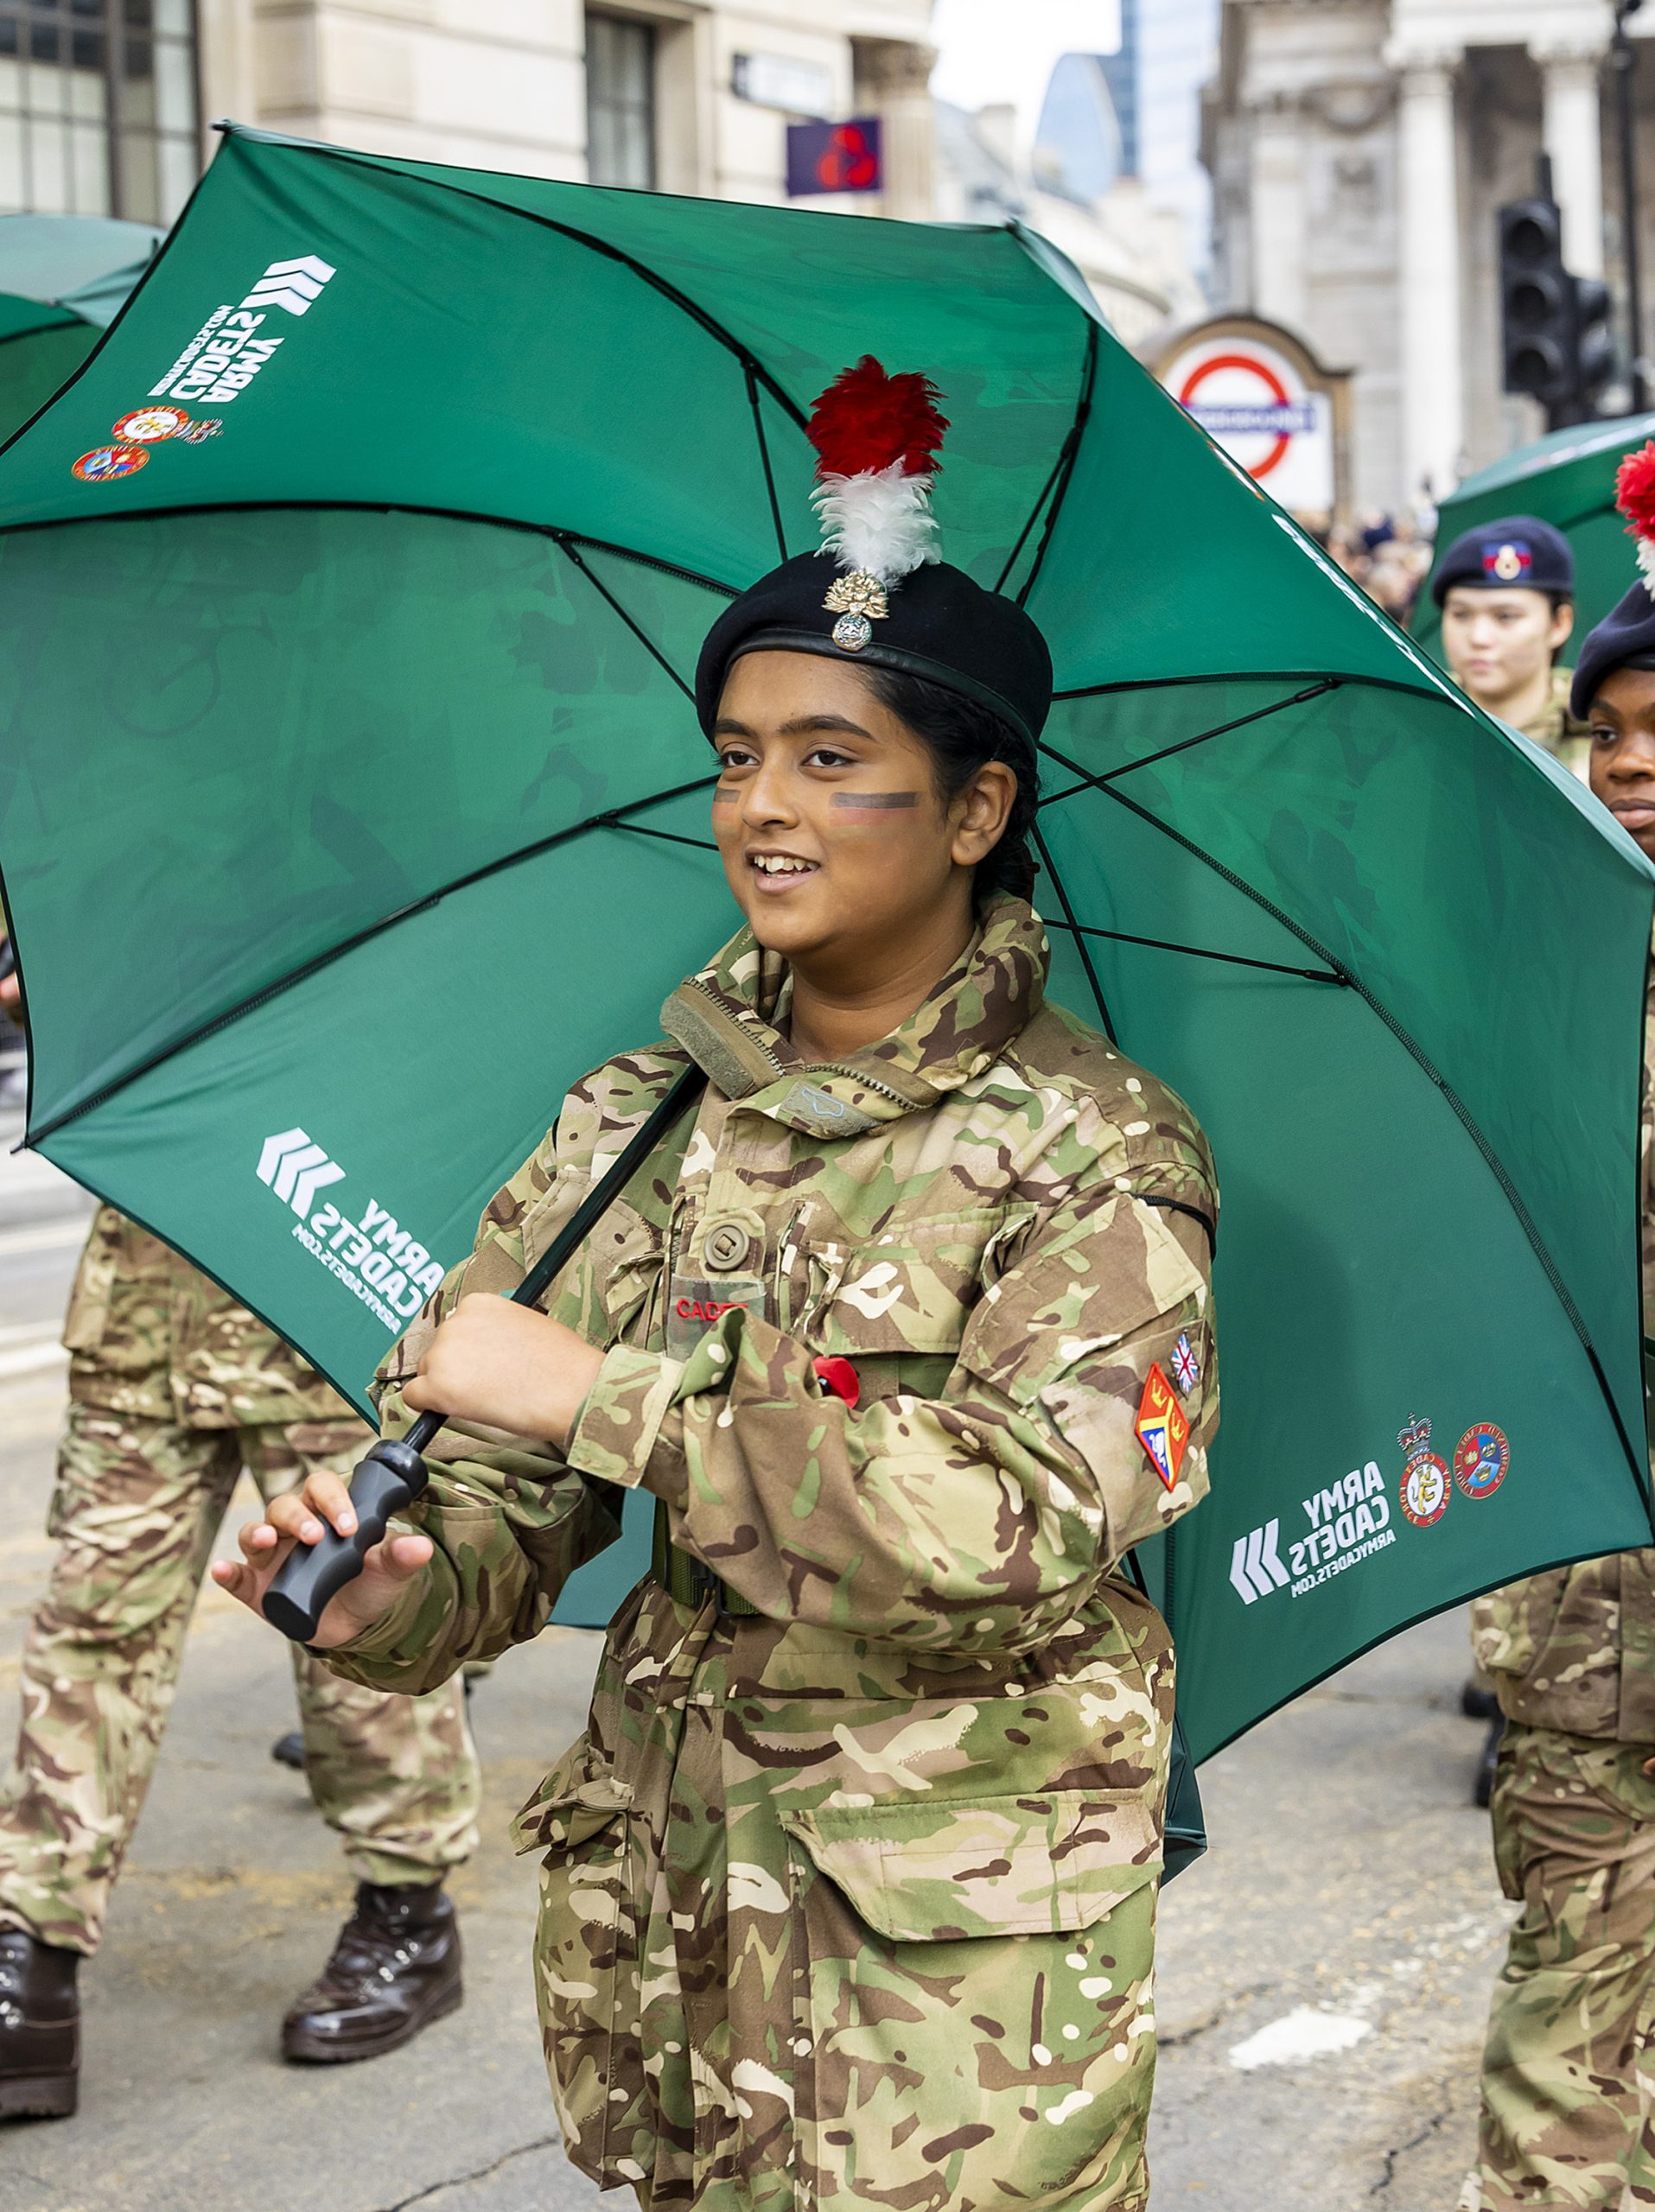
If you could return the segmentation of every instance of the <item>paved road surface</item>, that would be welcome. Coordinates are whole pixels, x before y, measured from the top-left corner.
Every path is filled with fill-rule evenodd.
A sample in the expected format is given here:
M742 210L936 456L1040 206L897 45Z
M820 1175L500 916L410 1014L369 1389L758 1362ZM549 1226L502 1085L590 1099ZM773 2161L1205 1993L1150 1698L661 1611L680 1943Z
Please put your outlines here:
M595 1649L591 1637L558 1631L504 1662L474 1701L489 1789L482 1853L455 1884L468 1951L467 2007L404 2052L360 2068L287 2069L274 2053L279 2012L324 1956L347 1897L341 1861L297 1779L267 1757L293 1709L281 1647L209 1585L200 1606L162 1766L99 1960L86 1973L86 2065L80 2117L0 2133L0 2212L595 2212L599 2197L561 2158L538 2047L526 1960L534 1908L533 1865L509 1856L507 1818L581 1722ZM1203 1773L1214 1851L1167 1893L1159 1996L1163 2046L1154 2141L1155 2205L1231 2212L1451 2212L1474 2129L1476 2050L1507 1916L1489 1870L1485 1821L1464 1802L1476 1732L1454 1709L1465 1650L1459 1621L1416 1630L1219 1757ZM86 1208L79 1195L38 1161L0 1156L0 1743L14 1727L17 1648L50 1554L41 1530L63 1389L54 1338ZM232 1507L221 1548L251 1503L245 1491Z

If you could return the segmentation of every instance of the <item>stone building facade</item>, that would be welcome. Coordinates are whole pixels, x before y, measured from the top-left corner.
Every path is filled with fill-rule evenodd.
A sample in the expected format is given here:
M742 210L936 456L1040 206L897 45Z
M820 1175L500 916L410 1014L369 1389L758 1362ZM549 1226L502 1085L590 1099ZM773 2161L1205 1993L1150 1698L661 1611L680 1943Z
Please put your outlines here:
M607 6L568 0L30 0L28 8L0 3L0 209L117 214L167 223L176 214L211 144L202 128L218 116L398 156L743 200L780 200L786 188L785 126L790 119L877 112L885 129L885 191L843 204L898 215L929 216L933 197L929 0L856 0L825 8L809 0L617 0Z
M1220 305L1252 310L1295 327L1330 364L1353 368L1354 489L1360 505L1395 509L1435 495L1544 427L1533 403L1501 393L1496 207L1534 189L1540 152L1550 154L1569 264L1581 276L1602 276L1624 297L1614 116L1607 63L1614 16L1610 0L1225 0L1219 73L1206 95L1203 152L1214 179L1215 289ZM1655 275L1655 13L1635 19L1644 270Z

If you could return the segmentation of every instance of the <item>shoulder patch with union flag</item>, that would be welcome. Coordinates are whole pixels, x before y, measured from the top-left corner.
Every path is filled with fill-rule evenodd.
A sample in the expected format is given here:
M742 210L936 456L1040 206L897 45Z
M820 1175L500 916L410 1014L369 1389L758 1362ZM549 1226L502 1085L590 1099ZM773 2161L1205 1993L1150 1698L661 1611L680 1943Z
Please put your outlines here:
M1149 1370L1135 1426L1136 1434L1165 1487L1169 1491L1176 1487L1190 1433L1190 1423L1159 1363L1154 1363Z

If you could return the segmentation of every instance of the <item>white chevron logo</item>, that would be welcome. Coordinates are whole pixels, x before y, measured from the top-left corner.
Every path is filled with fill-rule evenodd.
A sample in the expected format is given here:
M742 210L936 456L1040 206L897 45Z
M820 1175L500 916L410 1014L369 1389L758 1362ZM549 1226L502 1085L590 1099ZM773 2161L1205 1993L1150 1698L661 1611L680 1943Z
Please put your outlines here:
M296 315L303 316L337 270L315 255L271 264L240 305L245 309L266 309L277 306Z
M1257 1599L1270 1596L1273 1589L1286 1586L1289 1578L1278 1558L1279 1519L1272 1519L1268 1524L1235 1540L1229 1578L1244 1603L1251 1605Z
M309 1216L316 1192L344 1179L345 1171L330 1160L323 1149L314 1143L302 1128L296 1128L269 1137L264 1141L257 1172L259 1178L302 1219Z

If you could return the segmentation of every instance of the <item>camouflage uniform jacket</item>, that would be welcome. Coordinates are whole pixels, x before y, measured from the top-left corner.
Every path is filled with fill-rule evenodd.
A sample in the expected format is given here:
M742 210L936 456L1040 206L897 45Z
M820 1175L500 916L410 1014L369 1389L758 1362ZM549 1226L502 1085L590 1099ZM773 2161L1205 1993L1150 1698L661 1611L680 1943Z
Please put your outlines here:
M107 1205L95 1217L72 1290L63 1338L71 1356L70 1393L82 1402L127 1416L142 1416L199 1428L347 1421L356 1426L360 1417L293 1350L165 1243Z
M1477 1658L1492 1676L1503 1710L1513 1720L1577 1735L1641 1744L1655 1743L1655 1548L1644 1548L1544 1573L1488 1594L1473 1606L1473 1639ZM1655 1324L1655 977L1653 969L1645 995L1641 1149L1643 1300L1646 1326Z
M382 1370L386 1432L407 1427L399 1395L439 1316L469 1290L510 1291L691 1055L711 1077L677 1176L639 1177L559 1279L549 1309L609 1350L562 1462L537 1441L452 1424L433 1447L431 1487L411 1516L435 1541L432 1570L333 1662L363 1681L415 1692L538 1630L567 1573L614 1536L620 1489L642 1484L666 1506L673 1541L757 1610L745 1619L643 1582L610 1624L588 1728L520 1817L522 1847L548 1851L539 1960L549 2060L570 2156L600 2183L648 2182L660 2202L790 2202L796 2170L821 2202L863 2201L855 2161L880 2202L931 2203L957 2160L991 2138L1077 2177L1073 2202L1139 2203L1102 2185L1118 2124L1087 2075L1154 2049L1147 1991L1111 1910L1129 1898L1153 1908L1173 1693L1166 1628L1115 1563L1200 1499L1218 1405L1206 1266L1216 1191L1206 1141L1180 1100L1044 996L1045 933L1026 905L999 899L963 960L905 1027L837 1067L806 1066L781 1034L786 972L742 934L667 1002L672 1044L621 1057L576 1085L554 1131L485 1212L477 1243ZM1187 1381L1187 1452L1165 1481L1135 1430L1152 1366ZM930 2070L972 2055L971 2109L957 2139L901 2119ZM837 2004L863 2018L863 2094L825 2082L808 2011ZM932 1971L855 1986L870 1947L916 1941ZM858 1404L822 1393L812 1362L837 1353L856 1369ZM954 1939L1045 1935L1035 1951ZM863 2126L830 2124L848 2099Z
M1574 671L1556 665L1552 669L1549 697L1543 711L1521 727L1521 733L1558 759L1572 772L1584 779L1589 746L1589 725L1575 717L1569 709L1569 693Z

